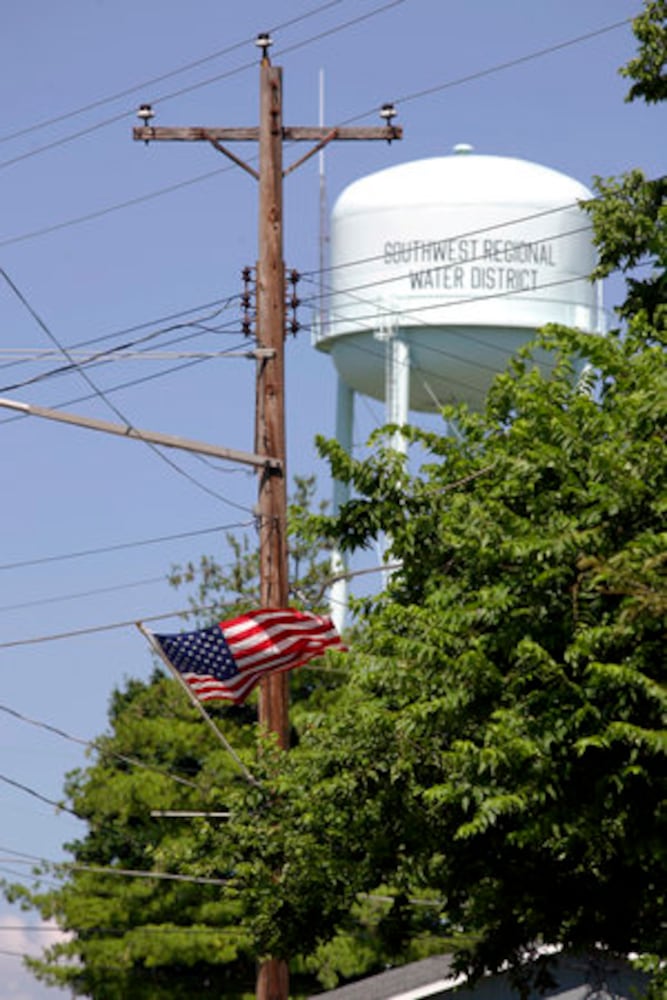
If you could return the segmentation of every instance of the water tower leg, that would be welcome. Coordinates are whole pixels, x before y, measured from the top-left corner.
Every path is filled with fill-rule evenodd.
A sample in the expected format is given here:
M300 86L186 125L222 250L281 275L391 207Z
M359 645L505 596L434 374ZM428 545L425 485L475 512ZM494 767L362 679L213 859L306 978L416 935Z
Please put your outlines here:
M400 332L394 328L385 338L385 411L387 423L402 426L408 423L409 413L410 359L408 343L401 337ZM407 455L407 440L400 431L395 431L391 439L391 448L403 455ZM390 539L384 538L381 548L381 561L385 561ZM383 573L384 587L388 586L393 572L386 569Z
M409 398L410 368L409 347L407 343L400 335L395 334L386 341L386 418L388 423L399 425L407 424L409 415ZM393 449L403 454L407 454L407 443L404 437L399 431L392 436L391 444Z
M597 315L596 332L601 335L605 335L607 331L607 326L606 317L604 309L603 290L603 283L601 280L596 282L595 289L596 297Z
M349 456L352 452L352 443L354 408L354 390L339 377L337 391L336 428L336 438ZM336 627L340 632L345 624L348 599L348 586L347 579L339 579L334 582L330 590L330 613ZM334 479L333 488L333 513L337 514L343 504L349 500L350 489L348 484ZM347 572L347 559L339 550L333 549L331 565L333 576Z

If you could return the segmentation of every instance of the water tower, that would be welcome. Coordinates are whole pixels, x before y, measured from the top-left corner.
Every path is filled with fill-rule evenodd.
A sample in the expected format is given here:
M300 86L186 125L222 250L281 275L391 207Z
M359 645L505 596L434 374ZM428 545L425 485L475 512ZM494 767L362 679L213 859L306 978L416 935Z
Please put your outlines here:
M400 164L359 179L344 190L335 203L331 219L331 261L328 321L315 337L315 347L330 353L338 373L336 436L345 449L351 450L354 394L361 393L385 401L388 423L407 423L409 410L436 411L444 404L462 401L479 408L494 376L505 368L510 358L544 324L554 322L592 332L603 332L601 289L587 279L596 264L590 222L578 203L593 196L581 183L550 168L518 159L475 154L470 146L460 145L449 155ZM334 483L334 510L348 498L344 484ZM347 599L343 583L331 597L335 607Z

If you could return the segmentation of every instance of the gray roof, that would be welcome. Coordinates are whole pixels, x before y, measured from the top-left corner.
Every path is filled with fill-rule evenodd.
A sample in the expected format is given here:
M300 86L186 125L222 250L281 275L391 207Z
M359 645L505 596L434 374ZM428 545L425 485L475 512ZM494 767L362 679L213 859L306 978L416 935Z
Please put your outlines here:
M395 968L319 995L317 1000L369 1000L383 1000L451 978L451 956L439 954L401 967Z
M452 960L450 955L435 956L356 981L348 985L318 995L308 1000L423 1000L517 1000L518 994L512 987L506 974L502 973L486 977L471 986L459 985L462 981L452 973ZM552 973L555 983L539 1000L636 1000L645 990L648 977L635 971L627 962L607 956L595 955L588 956L554 955Z

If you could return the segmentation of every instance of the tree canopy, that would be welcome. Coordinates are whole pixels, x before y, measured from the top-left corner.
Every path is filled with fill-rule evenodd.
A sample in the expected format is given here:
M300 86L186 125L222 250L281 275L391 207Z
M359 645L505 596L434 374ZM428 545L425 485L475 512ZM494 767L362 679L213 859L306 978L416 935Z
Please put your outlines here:
M334 475L353 486L354 497L333 521L317 524L351 552L386 533L401 567L381 596L360 603L361 620L348 681L332 711L305 719L300 743L266 780L273 806L255 833L241 821L232 826L248 873L245 896L263 949L284 955L305 954L347 926L361 900L390 900L376 927L386 953L400 962L420 947L454 948L458 966L475 976L510 962L518 972L523 958L541 945L667 956L667 664L665 660L665 451L667 392L665 350L666 181L634 171L619 179L596 179L596 197L587 205L600 255L596 278L622 271L628 284L617 327L604 338L549 326L494 384L481 415L456 407L443 413L459 430L455 437L404 429L428 457L416 475L378 434L376 455L361 462L348 457L336 442L319 441ZM636 82L631 98L660 99L667 31L665 3L647 3L635 26L641 49L626 71ZM536 364L540 349L552 352L556 366L547 378ZM271 845L263 854L250 848L262 839Z

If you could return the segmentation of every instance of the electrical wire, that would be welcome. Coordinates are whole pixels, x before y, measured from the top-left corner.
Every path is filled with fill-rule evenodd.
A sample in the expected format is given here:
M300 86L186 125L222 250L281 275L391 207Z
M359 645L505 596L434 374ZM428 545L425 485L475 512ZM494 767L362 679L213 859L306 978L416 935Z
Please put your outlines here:
M29 379L0 387L0 392L4 393L12 391L56 375L60 375L75 371L80 371L85 367L89 367L100 361L104 361L120 351L130 350L173 332L186 329L199 325L199 320L190 320L185 322L173 324L165 328L162 328L105 349L96 352L82 360L77 358L72 352L78 348L66 348L68 363ZM215 318L226 308L230 300L218 308L205 319L209 320ZM168 342L168 344L181 343L190 338L184 337ZM56 349L62 354L64 349L58 345ZM198 330L191 337L200 335L202 331ZM221 351L217 356L223 356L225 352ZM219 330L213 332L223 332Z
M146 89L173 77L190 71L204 64L232 53L253 43L256 39L249 37L169 71L72 110L23 128L0 138L0 144L52 125L57 124L121 99L139 91L145 91ZM340 4L343 0L328 0L330 1L319 5L313 10L297 16L273 26L268 33L274 33L283 30ZM168 96L160 99L167 100Z
M76 365L68 351L59 341L3 268L0 268L0 273L12 291L51 341L58 347L70 363L74 364L78 373L93 391L94 395L100 398L125 425L130 429L132 425L116 405L109 400L107 394L99 389L83 368ZM204 492L230 506L252 514L251 509L230 500L226 497L202 483L184 469L180 465L151 442L144 441L145 445L166 464L189 482Z
M632 23L632 18L625 18L583 34L500 63L446 82L393 98L395 104L405 104L442 91L460 86L515 67L590 40L616 30ZM377 108L371 108L348 119L338 124L347 124L367 117L372 113L377 113Z
M94 751L102 756L106 756L132 766L158 774L182 785L201 791L198 785L191 780L176 774L156 765L147 763L131 755L122 754L105 745L98 740L87 740L72 735L60 728L48 723L28 717L4 704L0 704L0 710L20 721L58 736L68 741Z
M229 885L229 879L221 879L203 876L193 876L177 873L151 871L139 869L114 868L107 866L96 866L73 862L56 862L40 857L16 851L0 845L0 851L47 867L55 872L79 871L114 876L122 876L134 878L152 878L160 880L170 880L209 885Z
M16 561L9 563L0 564L0 571L36 566L101 554L168 542L215 533L251 527L254 523L254 519L250 521L232 523L194 530L127 542L115 543L115 544L32 559Z
M292 52L314 43L346 29L355 26L404 3L407 0L391 0L374 9L364 14L358 15L341 24L334 26L308 38L277 50L275 54L281 56ZM377 108L373 110L377 113Z
M498 223L425 241L429 245L437 246L443 240L451 241L471 238L509 227L578 208L577 201L563 205L541 210ZM316 276L321 280L317 293L301 301L301 305L321 304L323 287L321 283L322 275L382 260L384 255L378 254L343 262L326 268L302 272L300 276L307 280ZM338 291L331 288L323 288L331 295L345 295L355 298L354 292L377 287L383 284L393 284L412 273L407 270L383 279L379 279ZM193 320L175 325L165 331L154 332L142 338L132 340L91 357L84 363L89 364L121 349L135 346L171 330L196 325L200 321ZM33 377L24 381L0 388L0 392L7 392L81 366L80 361ZM541 240L554 240L571 236L590 229L590 222L583 226L540 237ZM465 303L494 297L487 294L466 298ZM468 258L466 264L487 259L485 253ZM455 264L435 264L438 272L453 268ZM374 319L378 306L376 302L368 302L372 309ZM443 305L460 304L461 300L451 300ZM222 307L206 319L212 319L222 311ZM235 297L226 299L227 306ZM531 300L536 302L536 297L531 295ZM182 343L185 338L175 341ZM358 301L364 301L356 296ZM423 308L436 308L432 306Z
M431 344L419 343L419 351L432 354L472 365L470 359L451 350ZM414 373L428 375L429 379L445 384L449 384L450 380L428 368L416 364L415 359L411 358L408 362L402 362L403 367L407 367ZM440 302L409 311L401 311L402 316L416 318L417 312L422 313L432 309L441 308L446 305L459 305L479 301L475 296L449 303ZM540 284L538 288L549 288L572 282L584 280L586 275L577 276ZM348 347L352 349L377 358L378 352L359 343L349 343ZM485 370L492 375L498 374L498 369L491 365L486 364L476 359L473 366L477 370ZM479 393L479 387L466 382L457 375L456 384L474 393ZM510 296L515 294L513 290L491 293L484 298L490 299ZM424 327L428 327L428 323L420 316L418 320ZM372 316L377 318L377 307Z
M212 300L165 315L152 320L148 320L105 334L101 334L81 340L68 346L71 351L85 348L95 344L121 337L161 324L169 324L158 332L168 333L180 327L186 328L191 324L184 322L180 323L172 322L192 313L197 313L205 310L218 309L223 310L227 308L236 300L241 300L240 292L233 295ZM12 363L4 363L0 368L11 367Z
M442 236L420 241L424 246L437 246L439 243L457 241L483 235L547 217L574 210L582 211L580 202L577 200L509 218L503 221L452 233L446 233ZM369 255L321 268L299 271L299 276L312 278L358 266L383 261L386 253L383 251L377 254ZM564 234L557 233L518 242L530 243L541 242L548 239L555 239ZM585 201L590 204L603 200L601 196L592 196ZM583 229L592 229L589 222ZM437 266L448 267L453 265L443 264ZM479 259L473 256L470 260ZM571 232L579 232L578 229Z
M409 93L395 99L395 104L407 103L517 66L591 39L627 25L631 19L624 19L595 30L475 72L419 91ZM226 166L189 179L96 211L91 213L9 238L0 241L0 247L39 237L61 229L80 224L161 196L208 179L233 169L233 166ZM374 108L357 114L337 123L341 125L351 123L367 117L372 113L376 113L378 109ZM186 91L178 91L171 94L162 96L159 100L166 101ZM196 85L197 88L218 81L221 77L215 77ZM0 169L5 164L0 163Z
M334 296L341 297L348 294L355 299L355 293L388 285L393 285L406 278L410 277L414 269L408 269L388 276L359 284L336 289L331 286L323 288L328 295L324 295L324 299ZM541 236L539 242L551 242L590 230L590 225L584 225L567 231ZM425 269L429 271L440 273L446 272L462 265L459 261L454 263L436 264ZM447 300L443 305L457 305L464 301L482 301L486 299L495 297L495 292L489 295L481 294L461 300ZM488 261L488 255L483 252L466 259L465 264ZM314 294L310 299L300 300L302 305L312 303L318 305L322 299L321 295ZM522 293L529 293L536 289L532 288L518 290L513 288L508 290L510 294L521 297ZM385 305L384 312L388 315L398 311L403 315L404 309L394 310ZM589 279L590 275L588 273L575 276L579 280ZM369 305L373 304L377 315L378 303L369 301ZM460 238L455 236L450 238L455 240Z
M93 355L84 362L74 360L68 364L21 381L0 388L0 392L6 393L69 371L78 370L84 365L91 365L123 349L136 346L143 342L154 339L166 331L154 331L141 338L135 339ZM323 286L321 280L322 274L321 270L311 270L300 275L307 280L317 274L319 281L316 293L309 299L303 299L300 305L308 305L314 303L321 305L323 291L327 293L325 297L344 295L363 303L364 299L355 293L384 285L391 285L410 276L410 269L384 278L339 290ZM566 205L541 211L484 227L444 237L441 240L458 240L484 234L577 207L576 202ZM486 300L502 293L488 293L455 300L450 300L415 308L408 313L401 309L401 315L414 318L418 311ZM377 261L383 259L383 255L379 254L346 262L326 268L325 272L330 274L339 270ZM552 241L574 235L590 229L590 223L583 226L546 236L542 235L540 239ZM377 317L378 302L369 299L368 304L372 311L368 317L356 316L354 321L359 322L366 318L371 321ZM436 264L435 269L439 272L448 270L457 265L451 264ZM488 259L483 252L470 258L466 263ZM190 321L167 329L180 329L194 325L198 321ZM435 246L441 241L435 238L426 242ZM208 317L209 321L222 311L222 307ZM530 298L532 302L538 301L536 296L531 294ZM505 294L516 294L514 289ZM426 320L418 320L426 326ZM177 342L184 341L180 337Z
M129 87L71 110L22 128L18 130L0 137L1 144L33 132L62 122L99 108L128 96L138 91L142 91L175 76L188 72L216 59L226 56L252 43L254 38L245 38L226 47L187 63L175 69L148 79ZM314 10L292 18L273 27L272 32L281 31L343 2L343 0L331 0L318 6Z
M255 357L254 352L234 350L173 350L169 351L155 348L138 350L121 347L112 347L106 351L93 353L81 351L77 352L71 351L78 365L92 367L99 361L104 362L146 361L203 360L213 360ZM55 349L21 348L0 348L0 356L10 358L19 363L49 363L58 353ZM206 332L222 332L221 328L200 328ZM188 325L200 327L200 324L193 323Z
M4 394L57 377L79 372L80 370L105 366L111 362L126 361L128 357L117 357L118 353L127 349L122 345L97 352L82 359L78 359L70 353L71 360L68 364L59 366L7 385L0 387L0 393ZM156 373L157 377L185 367L214 360L233 359L254 359L253 353L247 349L239 350L248 342L244 339L238 344L213 352L191 352L187 355L180 351L180 358L184 363ZM197 329L192 335L179 337L166 343L169 345L200 337L203 333ZM135 356L147 360L177 360L174 358L152 358L139 350ZM111 390L105 389L105 394ZM194 324L185 324L186 327ZM69 404L60 404L61 407Z
M174 618L182 618L192 614L192 609L188 608L169 612L151 615L138 615L126 620L110 623L39 636L35 636L7 642L0 642L0 649L14 648L27 645L32 645L64 639L75 638L87 635L118 630L136 626L138 620L145 622L159 621ZM198 608L200 612L210 611L214 610L214 605Z
M129 112L123 111L98 122L0 162L0 170L87 136L94 132L125 119ZM258 63L256 59L198 82L158 96L154 99L155 103L164 103L168 101L211 85L255 67ZM307 39L291 48L299 48L345 29L395 6L407 0L390 0L369 13Z
M34 607L43 607L48 605L86 598L99 596L103 594L115 593L144 586L153 585L165 582L166 578L164 574L158 577L145 578L141 580L126 582L121 584L94 588L74 593L45 596L40 598L7 605L0 606L0 613L5 613L9 611L23 610Z
M0 781L27 793L28 794L44 803L51 805L74 816L78 819L81 819L76 812L63 803L52 799L44 795L31 787L10 778L4 774L0 774Z
M21 646L40 644L63 639L76 638L86 635L117 630L129 627L136 627L138 620L143 623L164 620L172 618L183 618L192 614L192 608L188 608L161 614L135 616L131 619L44 635L27 637L23 639L0 642L0 649L15 648ZM353 577L361 574L356 571L350 573L339 574L331 578L330 583L347 576ZM362 571L362 573L381 572L392 566L373 567ZM208 605L197 608L199 613L213 611L217 607L213 605Z
M185 188L219 176L232 170L233 166L224 166L146 193L80 216L11 237L0 240L0 248L23 242L103 217L107 215L163 196Z

